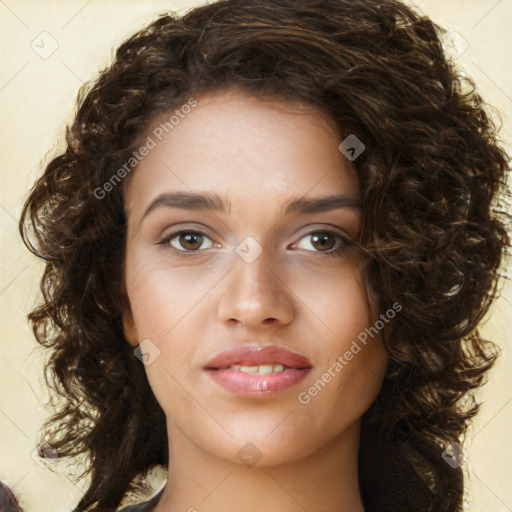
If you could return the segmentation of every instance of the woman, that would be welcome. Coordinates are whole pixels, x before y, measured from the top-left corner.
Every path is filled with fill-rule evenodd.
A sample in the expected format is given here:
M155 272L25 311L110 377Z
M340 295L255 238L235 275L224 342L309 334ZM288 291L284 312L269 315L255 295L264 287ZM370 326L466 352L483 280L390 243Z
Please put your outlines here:
M462 511L463 480L460 466L464 432L478 408L468 393L481 385L497 354L493 345L480 337L476 329L497 293L498 269L509 242L503 219L491 208L504 183L508 157L495 141L495 129L479 98L442 54L441 29L398 1L342 0L225 0L193 10L183 17L163 16L120 46L113 64L83 90L64 153L51 161L26 202L20 226L26 245L47 263L42 283L44 302L29 315L38 341L52 350L47 372L63 403L44 430L53 451L61 457L87 454L92 482L75 510L114 510L128 493L139 489L148 470L161 463L169 469L165 487L149 501L129 510L197 510Z

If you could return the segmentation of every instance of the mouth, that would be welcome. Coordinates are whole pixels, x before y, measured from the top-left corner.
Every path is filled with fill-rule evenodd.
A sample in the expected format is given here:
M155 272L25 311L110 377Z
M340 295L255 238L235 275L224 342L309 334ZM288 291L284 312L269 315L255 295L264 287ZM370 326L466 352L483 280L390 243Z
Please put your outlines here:
M260 397L266 397L294 386L306 376L313 366L307 358L294 352L276 346L255 347L245 346L224 351L210 361L205 365L204 370L211 379L230 392L245 396Z

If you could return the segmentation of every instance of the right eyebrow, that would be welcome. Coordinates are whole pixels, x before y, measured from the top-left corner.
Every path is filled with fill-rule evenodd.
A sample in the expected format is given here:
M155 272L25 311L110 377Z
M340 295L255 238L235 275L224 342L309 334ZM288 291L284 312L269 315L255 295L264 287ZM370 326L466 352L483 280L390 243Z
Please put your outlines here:
M229 212L231 208L229 201L226 204L219 195L211 193L200 193L184 191L174 192L162 193L153 200L143 214L141 221L151 212L157 208L162 206L172 208L172 207L190 210L194 209L201 210L209 210L224 213Z

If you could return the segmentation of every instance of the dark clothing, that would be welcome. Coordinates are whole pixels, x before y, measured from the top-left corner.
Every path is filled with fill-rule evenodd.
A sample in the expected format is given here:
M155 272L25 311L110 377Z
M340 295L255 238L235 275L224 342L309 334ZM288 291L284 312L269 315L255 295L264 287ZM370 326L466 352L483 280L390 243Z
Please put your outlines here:
M151 512L154 507L155 507L163 492L163 489L150 499L140 503L132 505L129 505L118 510L118 512Z

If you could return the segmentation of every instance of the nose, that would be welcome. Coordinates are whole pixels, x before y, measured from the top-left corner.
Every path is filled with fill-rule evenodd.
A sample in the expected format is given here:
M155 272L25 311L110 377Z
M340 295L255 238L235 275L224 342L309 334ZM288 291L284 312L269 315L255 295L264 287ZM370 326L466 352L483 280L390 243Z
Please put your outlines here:
M293 298L293 293L278 275L275 269L270 268L268 259L264 251L257 259L249 263L236 254L232 270L228 273L223 281L221 294L218 305L218 317L221 322L231 324L241 324L250 329L256 329L272 325L287 325L291 323L294 317Z

